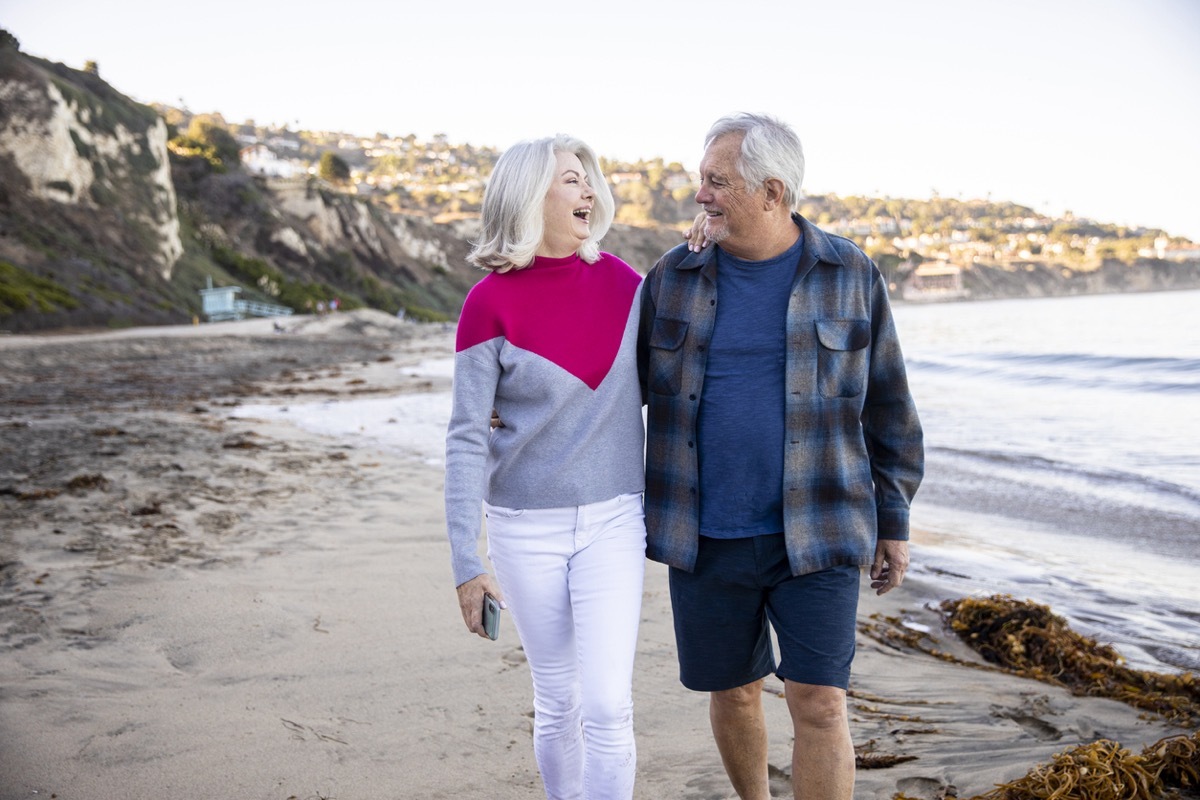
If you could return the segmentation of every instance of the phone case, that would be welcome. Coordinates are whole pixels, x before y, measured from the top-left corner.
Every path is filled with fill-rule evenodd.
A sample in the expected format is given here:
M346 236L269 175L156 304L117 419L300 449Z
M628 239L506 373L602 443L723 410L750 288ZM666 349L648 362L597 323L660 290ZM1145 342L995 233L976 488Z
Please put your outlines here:
M500 615L500 607L497 601L489 595L485 594L484 598L483 613L483 624L485 633L490 639L494 640L498 639Z

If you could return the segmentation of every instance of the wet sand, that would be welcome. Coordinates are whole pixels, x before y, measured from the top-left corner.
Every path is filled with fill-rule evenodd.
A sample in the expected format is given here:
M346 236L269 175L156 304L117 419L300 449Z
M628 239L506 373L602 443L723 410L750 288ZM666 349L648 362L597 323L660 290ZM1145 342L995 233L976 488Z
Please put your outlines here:
M0 338L0 798L215 798L528 798L542 796L530 743L532 710L528 671L510 624L494 644L465 633L457 609L443 527L441 469L400 453L359 448L279 422L231 416L237 406L446 390L447 379L411 376L403 368L450 353L452 330L402 323L381 314L356 313L286 320L290 333L276 334L269 320L69 336ZM1183 730L1111 700L1073 697L1062 689L889 646L860 634L851 702L852 731L860 753L902 760L887 769L859 769L857 798L966 798L1013 779L1064 749L1102 736L1134 749ZM707 699L678 685L665 568L649 564L635 681L635 712L639 751L638 799L733 797L708 731ZM864 591L859 619L866 626L874 615L901 617L965 660L978 659L941 629L928 586L911 581L882 599ZM790 735L780 684L771 679L766 698L776 796L789 797Z

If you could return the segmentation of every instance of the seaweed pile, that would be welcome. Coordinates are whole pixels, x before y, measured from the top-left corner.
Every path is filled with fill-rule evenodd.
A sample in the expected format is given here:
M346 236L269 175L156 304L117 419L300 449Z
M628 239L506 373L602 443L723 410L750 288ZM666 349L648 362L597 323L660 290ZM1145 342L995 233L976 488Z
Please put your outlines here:
M940 607L951 629L986 660L1016 674L1065 687L1076 695L1105 697L1160 714L1168 720L1189 727L1200 724L1200 682L1193 673L1167 674L1132 669L1124 665L1122 657L1112 648L1071 630L1064 619L1052 613L1048 607L1027 601L1019 601L1008 595L943 601Z
M1057 754L1050 764L1035 767L1025 777L999 786L995 789L971 800L1072 800L1076 798L1092 800L1159 800L1166 797L1196 797L1195 790L1200 787L1200 731L1190 736L1183 735L1165 738L1144 748L1141 754L1134 754L1113 741L1103 739Z
M1200 797L1200 732L1167 737L1145 747L1140 754L1134 754L1114 741L1102 739L1056 754L1051 763L1037 766L1022 778L999 785L993 790L966 800L1169 800L1189 800ZM953 786L948 786L937 796L942 800L952 800L958 796ZM916 800L902 793L896 793L893 800Z

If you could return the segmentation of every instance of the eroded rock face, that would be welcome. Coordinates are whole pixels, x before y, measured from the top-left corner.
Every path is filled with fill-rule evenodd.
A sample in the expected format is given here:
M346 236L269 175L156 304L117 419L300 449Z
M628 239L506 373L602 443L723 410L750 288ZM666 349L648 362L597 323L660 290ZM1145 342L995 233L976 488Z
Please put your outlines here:
M167 128L162 118L107 114L100 100L93 106L66 95L52 79L37 80L38 73L29 70L23 80L13 76L0 77L0 149L28 182L30 194L40 199L84 208L119 207L123 215L141 223L153 254L151 268L167 281L183 250L167 151Z

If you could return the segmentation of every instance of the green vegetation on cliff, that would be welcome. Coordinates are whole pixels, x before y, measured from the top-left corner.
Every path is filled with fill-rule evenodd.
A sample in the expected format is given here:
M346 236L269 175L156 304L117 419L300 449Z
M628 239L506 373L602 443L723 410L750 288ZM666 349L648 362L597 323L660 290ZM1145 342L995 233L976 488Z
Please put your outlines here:
M49 278L38 276L4 261L0 261L0 315L11 314L28 310L38 313L44 313L59 309L72 309L78 307L79 303L64 286Z

